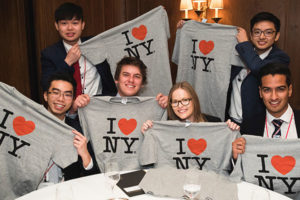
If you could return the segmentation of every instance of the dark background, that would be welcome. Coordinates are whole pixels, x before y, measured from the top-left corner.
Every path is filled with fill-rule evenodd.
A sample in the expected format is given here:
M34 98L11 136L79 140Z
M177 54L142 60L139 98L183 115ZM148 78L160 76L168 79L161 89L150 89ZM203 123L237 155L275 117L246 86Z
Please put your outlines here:
M40 76L41 72L40 57L40 51L44 48L54 43L59 40L59 36L54 26L54 10L65 0L0 0L0 77L0 81L15 87L22 93L27 96L38 102L41 102ZM224 0L224 9L219 11L219 16L223 18L219 23L244 27L249 32L249 22L252 16L258 12L263 11L268 11L274 13L281 21L281 35L278 44L291 58L291 63L290 67L293 75L293 95L291 103L295 108L300 109L300 66L300 41L297 39L300 34L300 0ZM168 14L170 27L171 37L169 40L169 45L170 59L172 54L175 39L176 27L178 20L184 17L184 12L179 10L180 0L69 0L69 2L73 2L82 6L86 23L85 29L82 35L96 35L113 27L135 18L148 11L160 5L164 6ZM173 82L176 76L177 66L171 63ZM208 22L214 22L210 19L214 14L214 10L208 10ZM198 19L194 11L189 11L189 16L194 19Z

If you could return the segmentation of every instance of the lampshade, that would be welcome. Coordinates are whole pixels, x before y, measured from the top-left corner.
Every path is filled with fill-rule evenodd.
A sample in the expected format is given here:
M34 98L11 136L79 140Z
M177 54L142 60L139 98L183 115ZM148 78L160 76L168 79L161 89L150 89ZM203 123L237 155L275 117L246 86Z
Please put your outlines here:
M180 6L180 10L192 10L193 9L192 0L181 0Z
M211 0L210 8L213 9L223 9L223 0Z

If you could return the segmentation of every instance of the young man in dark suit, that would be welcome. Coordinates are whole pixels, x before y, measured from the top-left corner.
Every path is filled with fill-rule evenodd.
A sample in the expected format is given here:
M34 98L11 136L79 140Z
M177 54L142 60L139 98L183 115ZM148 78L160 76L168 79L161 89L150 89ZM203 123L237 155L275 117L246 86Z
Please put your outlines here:
M78 120L67 117L66 114L73 104L76 85L74 78L70 75L65 73L63 74L57 73L50 76L46 85L46 89L44 92L44 99L47 104L47 110L59 119L63 121L67 124L74 128L73 132L74 134L74 146L77 150L78 155L78 161L63 169L60 168L54 164L50 163L48 168L45 173L43 181L44 182L56 183L61 181L62 179L67 180L76 178L87 175L95 174L100 172L95 159L92 147L87 141L86 137L82 134L82 130Z
M236 49L246 66L246 68L236 66L232 66L231 75L231 83L229 87L227 102L227 117L240 124L245 120L249 119L256 115L263 114L265 109L264 105L259 96L258 86L259 80L257 76L260 69L266 64L275 62L280 63L289 64L290 60L287 54L285 53L277 47L276 48L275 42L279 40L280 34L280 20L272 14L267 12L262 12L257 14L251 19L250 24L251 31L250 34L250 40L248 39L247 32L242 28L238 27L237 39L239 43L236 45Z
M243 134L254 135L263 137L287 139L300 138L300 111L291 108L289 104L289 98L291 97L292 93L291 74L289 68L285 64L277 63L270 63L261 68L258 75L259 79L259 93L266 108L265 112L261 115L257 115L250 119L243 121L240 132ZM236 160L237 155L244 152L246 143L245 139L241 137L234 141L232 145L233 152L233 156Z
M41 53L42 75L41 81L43 89L45 91L48 78L53 74L59 72L72 74L77 82L76 96L73 107L77 108L78 105L86 104L89 100L89 97L97 94L108 95L115 95L117 91L111 72L110 67L107 61L95 66L90 63L87 59L82 56L79 48L79 44L91 38L88 37L81 37L82 31L84 30L85 24L83 17L83 12L81 7L72 3L64 3L58 7L55 12L55 27L59 34L62 40L44 49Z

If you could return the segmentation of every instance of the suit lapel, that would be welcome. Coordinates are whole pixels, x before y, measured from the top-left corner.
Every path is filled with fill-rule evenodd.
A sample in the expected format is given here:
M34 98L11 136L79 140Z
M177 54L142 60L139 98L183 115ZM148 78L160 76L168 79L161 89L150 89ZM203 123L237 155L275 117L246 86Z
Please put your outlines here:
M62 40L56 43L57 51L58 49L57 55L61 55L63 57L63 61L64 60L67 54L67 53Z
M294 114L295 124L298 137L299 139L300 137L300 111L298 110L293 110Z

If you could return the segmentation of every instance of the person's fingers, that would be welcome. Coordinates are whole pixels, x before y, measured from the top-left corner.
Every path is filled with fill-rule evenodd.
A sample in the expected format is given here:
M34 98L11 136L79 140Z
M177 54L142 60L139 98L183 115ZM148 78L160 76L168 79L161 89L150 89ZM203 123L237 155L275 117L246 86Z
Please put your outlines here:
M74 129L74 130L71 131L75 134L75 139L77 137L81 138L85 138L85 136L81 134L81 133Z
M156 95L156 100L161 100L159 99L163 96L162 93L158 93L157 97Z

